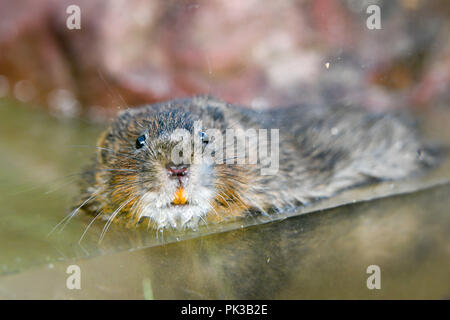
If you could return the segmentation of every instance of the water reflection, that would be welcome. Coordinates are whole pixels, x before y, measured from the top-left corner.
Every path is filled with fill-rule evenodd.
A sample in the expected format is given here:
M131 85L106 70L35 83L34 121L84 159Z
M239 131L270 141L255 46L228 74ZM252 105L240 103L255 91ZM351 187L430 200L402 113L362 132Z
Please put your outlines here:
M357 204L293 218L265 225L156 248L147 251L155 297L164 299L173 298L294 298L444 298L450 295L450 223L447 210L450 204L450 184L409 195L399 196L371 202ZM374 264L380 266L382 275L382 290L369 291L366 286L366 267Z

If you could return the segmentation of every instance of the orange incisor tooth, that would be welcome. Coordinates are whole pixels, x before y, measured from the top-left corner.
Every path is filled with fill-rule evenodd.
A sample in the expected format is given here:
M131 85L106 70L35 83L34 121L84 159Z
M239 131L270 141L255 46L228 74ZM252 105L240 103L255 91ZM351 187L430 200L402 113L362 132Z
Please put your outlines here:
M183 187L180 187L177 191L174 198L173 203L176 205L182 205L186 204L187 200L186 193Z

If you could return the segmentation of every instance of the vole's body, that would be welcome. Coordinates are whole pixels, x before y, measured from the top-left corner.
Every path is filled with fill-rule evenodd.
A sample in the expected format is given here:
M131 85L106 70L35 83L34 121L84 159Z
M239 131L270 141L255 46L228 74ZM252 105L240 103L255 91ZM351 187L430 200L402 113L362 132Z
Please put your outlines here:
M235 106L207 97L196 97L191 99L177 100L123 111L101 137L98 144L99 150L96 162L85 178L83 208L87 211L114 219L123 219L133 225L146 219L156 228L195 228L200 221L219 221L236 216L244 216L249 212L271 213L307 203L319 198L328 197L343 189L358 185L374 179L399 179L414 173L433 163L434 159L420 142L412 125L392 115L368 113L358 108L297 106L261 112ZM262 175L261 170L268 163L264 157L255 164L206 163L190 164L186 172L174 179L167 173L172 148L177 143L170 136L177 129L182 129L194 134L196 120L201 120L203 129L218 129L222 132L229 128L238 129L279 129L279 169L274 175ZM179 205L174 200L181 187L186 197L186 203ZM143 147L138 149L136 144L139 137L146 137ZM249 145L247 151L255 149L256 145Z

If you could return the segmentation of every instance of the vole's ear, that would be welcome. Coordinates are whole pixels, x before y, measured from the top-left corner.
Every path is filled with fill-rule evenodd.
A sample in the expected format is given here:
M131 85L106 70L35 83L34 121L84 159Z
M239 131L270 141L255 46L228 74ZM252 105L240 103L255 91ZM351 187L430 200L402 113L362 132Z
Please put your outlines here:
M106 138L108 135L110 131L109 127L108 129L101 133L101 134L97 142L97 159L100 164L105 164L107 160L107 152L105 148L106 148Z

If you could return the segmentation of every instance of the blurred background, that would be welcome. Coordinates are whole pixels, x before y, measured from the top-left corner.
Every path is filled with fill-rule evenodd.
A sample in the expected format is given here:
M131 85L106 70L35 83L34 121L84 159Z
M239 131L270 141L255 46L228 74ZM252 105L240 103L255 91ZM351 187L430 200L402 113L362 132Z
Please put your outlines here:
M24 102L31 102L60 116L81 116L101 120L114 114L119 108L197 94L212 94L229 102L238 103L254 108L265 108L301 102L350 103L377 110L407 107L420 108L448 102L450 82L450 6L447 0L404 0L394 1L372 0L288 0L284 1L194 0L111 1L105 0L42 0L38 2L30 0L4 1L0 2L0 96L9 96ZM70 15L65 9L74 4L80 7L81 29L70 29L65 25ZM381 8L381 29L368 29L367 22L372 13L367 13L368 6L374 4Z

